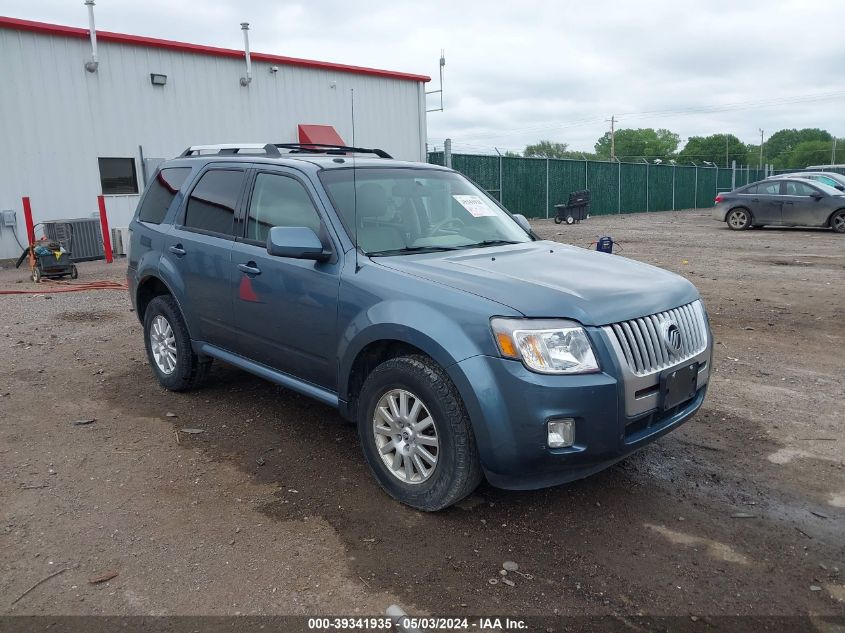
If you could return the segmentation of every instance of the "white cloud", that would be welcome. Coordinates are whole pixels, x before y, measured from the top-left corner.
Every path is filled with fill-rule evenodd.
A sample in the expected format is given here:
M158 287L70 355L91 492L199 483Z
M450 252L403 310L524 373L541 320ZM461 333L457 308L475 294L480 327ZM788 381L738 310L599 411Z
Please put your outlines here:
M845 4L820 0L675 2L662 0L616 1L603 0L495 2L430 0L426 2L319 0L280 3L274 0L205 0L201 4L154 0L99 0L97 7L98 28L234 48L241 47L240 21L252 22L251 45L257 51L436 75L440 48L446 48L445 112L429 114L429 136L439 146L447 136L468 149L518 148L544 137L568 143L573 149L588 150L608 127L604 120L617 113L623 127L667 127L684 137L729 131L747 142L756 142L760 126L769 132L785 127L821 127L845 137L845 121L841 115L844 99L772 104L787 97L844 91L845 41L841 35L845 17ZM85 27L86 19L83 3L61 0L0 1L0 14ZM638 114L653 111L682 110L755 101L769 104L727 111L677 114Z

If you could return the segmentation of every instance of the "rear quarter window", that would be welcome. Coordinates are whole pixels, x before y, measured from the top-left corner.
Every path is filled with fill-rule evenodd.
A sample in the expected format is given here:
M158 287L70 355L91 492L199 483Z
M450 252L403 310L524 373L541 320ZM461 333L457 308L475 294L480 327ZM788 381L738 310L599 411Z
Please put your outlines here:
M190 173L191 167L183 168L167 168L160 170L150 184L139 209L138 217L139 221L155 224L161 224L165 218L171 204Z

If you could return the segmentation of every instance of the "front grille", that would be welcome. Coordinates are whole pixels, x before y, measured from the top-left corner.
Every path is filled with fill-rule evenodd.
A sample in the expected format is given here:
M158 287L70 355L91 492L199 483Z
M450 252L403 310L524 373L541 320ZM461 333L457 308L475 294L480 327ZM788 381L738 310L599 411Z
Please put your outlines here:
M612 324L603 329L616 340L632 372L639 376L644 376L678 364L704 351L707 345L707 330L703 307L699 300L678 308L635 319ZM671 349L664 338L665 324L673 322L677 326L680 341L679 350Z

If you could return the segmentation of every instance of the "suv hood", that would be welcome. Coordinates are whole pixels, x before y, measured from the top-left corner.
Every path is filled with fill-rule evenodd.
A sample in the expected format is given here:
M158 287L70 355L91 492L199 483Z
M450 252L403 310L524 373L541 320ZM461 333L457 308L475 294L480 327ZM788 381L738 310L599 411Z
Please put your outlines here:
M538 241L524 244L475 249L457 254L437 253L374 258L379 265L484 297L509 307L529 317L550 317L571 318L585 325L598 326L651 314L691 302L699 297L695 287L683 277L662 269L625 258L548 241Z

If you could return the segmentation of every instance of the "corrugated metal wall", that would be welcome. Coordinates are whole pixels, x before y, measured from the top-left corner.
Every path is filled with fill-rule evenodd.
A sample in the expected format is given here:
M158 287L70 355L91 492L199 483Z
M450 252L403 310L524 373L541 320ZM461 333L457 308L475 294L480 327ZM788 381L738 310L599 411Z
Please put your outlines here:
M0 209L15 209L18 214L18 237L24 238L21 196L30 195L36 220L88 216L97 212L96 197L101 193L97 157L133 157L140 182L142 175L139 144L147 158L173 157L189 145L222 142L288 142L297 140L297 123L332 124L347 143L352 141L350 90L355 92L355 143L382 148L400 159L425 160L424 84L413 81L281 65L275 75L269 71L271 63L253 62L253 81L247 89L238 84L246 69L242 60L100 41L98 73L87 73L82 65L90 56L90 45L87 40L0 28L0 79L4 88L0 104ZM108 196L107 207L112 226L127 226L139 196ZM7 229L0 232L0 259L16 256L20 250ZM168 75L164 87L150 85L150 72Z
M711 207L717 191L724 191L765 178L764 171L745 168L730 169L677 165L553 159L504 157L483 155L452 154L452 167L472 179L512 211L531 217L554 217L556 204L566 203L570 192L586 188L592 193L591 213L596 215ZM431 152L428 162L444 165L444 152Z

